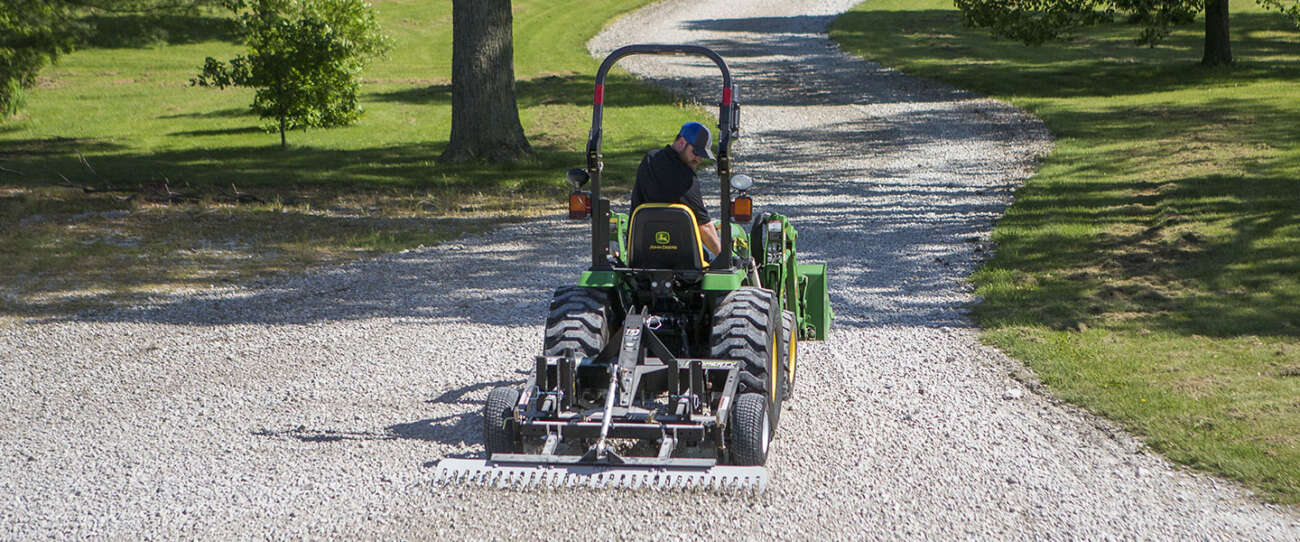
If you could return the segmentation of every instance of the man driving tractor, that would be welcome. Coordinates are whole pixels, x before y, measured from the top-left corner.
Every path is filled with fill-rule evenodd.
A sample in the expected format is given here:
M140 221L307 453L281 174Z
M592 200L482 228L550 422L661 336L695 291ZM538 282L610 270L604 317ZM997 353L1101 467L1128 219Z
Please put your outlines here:
M695 171L704 159L716 159L711 150L711 133L705 125L697 122L688 122L683 124L676 138L670 145L648 152L638 167L635 184L631 194L631 212L644 203L680 203L690 207L695 216L701 240L709 253L707 259L720 252L721 244L717 229L711 222L702 198L699 183Z

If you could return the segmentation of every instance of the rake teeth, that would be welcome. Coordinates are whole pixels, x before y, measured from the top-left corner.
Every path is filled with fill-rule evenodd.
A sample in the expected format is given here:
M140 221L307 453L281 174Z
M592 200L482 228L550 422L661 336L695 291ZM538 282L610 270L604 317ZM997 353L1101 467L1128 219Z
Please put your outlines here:
M670 491L748 492L761 493L766 489L767 473L762 467L745 467L719 466L706 469L675 470L671 468L579 465L533 465L492 463L485 460L449 459L440 460L433 478L435 483L442 486L463 485L509 490L564 488L615 489Z

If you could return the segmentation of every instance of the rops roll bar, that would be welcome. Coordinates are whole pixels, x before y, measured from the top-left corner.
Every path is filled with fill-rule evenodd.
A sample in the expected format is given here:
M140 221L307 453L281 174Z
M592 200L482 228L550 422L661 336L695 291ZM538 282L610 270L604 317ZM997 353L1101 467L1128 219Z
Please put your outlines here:
M736 102L739 90L733 85L730 71L725 62L717 53L707 47L692 45L653 44L640 44L621 47L608 55L601 64L596 75L593 103L593 119L587 147L587 172L591 180L592 201L596 208L592 211L592 269L610 269L608 257L610 213L607 202L600 197L601 177L604 164L601 150L605 81L608 72L619 59L636 54L651 54L655 55L674 54L704 56L713 61L722 72L722 98L719 109L717 167L721 188L721 249L709 266L711 271L729 272L731 267L730 184L732 173L731 140L738 136L739 106Z

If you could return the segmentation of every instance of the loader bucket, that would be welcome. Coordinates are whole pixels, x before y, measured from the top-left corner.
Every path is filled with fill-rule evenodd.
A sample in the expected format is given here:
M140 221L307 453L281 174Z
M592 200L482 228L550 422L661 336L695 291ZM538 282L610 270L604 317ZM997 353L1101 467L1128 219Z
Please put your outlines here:
M797 264L797 278L802 298L800 304L804 310L799 322L800 331L799 338L811 340L825 340L833 314L828 295L826 271L826 264Z

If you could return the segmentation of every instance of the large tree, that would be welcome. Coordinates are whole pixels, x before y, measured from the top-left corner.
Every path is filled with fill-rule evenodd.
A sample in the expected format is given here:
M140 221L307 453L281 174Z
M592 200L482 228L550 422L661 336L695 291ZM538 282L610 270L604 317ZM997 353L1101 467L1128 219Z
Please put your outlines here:
M449 144L439 159L445 162L458 162L482 158L494 161L518 159L532 152L520 123L516 100L513 58L511 0L453 0L452 109L452 124Z
M1233 62L1230 44L1228 0L954 0L965 21L970 26L988 28L996 36L1035 45L1054 39L1084 26L1110 21L1119 14L1144 28L1136 41L1140 44L1153 45L1168 35L1173 25L1191 23L1197 14L1204 11L1206 23L1202 63L1206 65L1225 65ZM1258 0L1261 4L1281 11L1295 17L1299 3L1295 0Z

